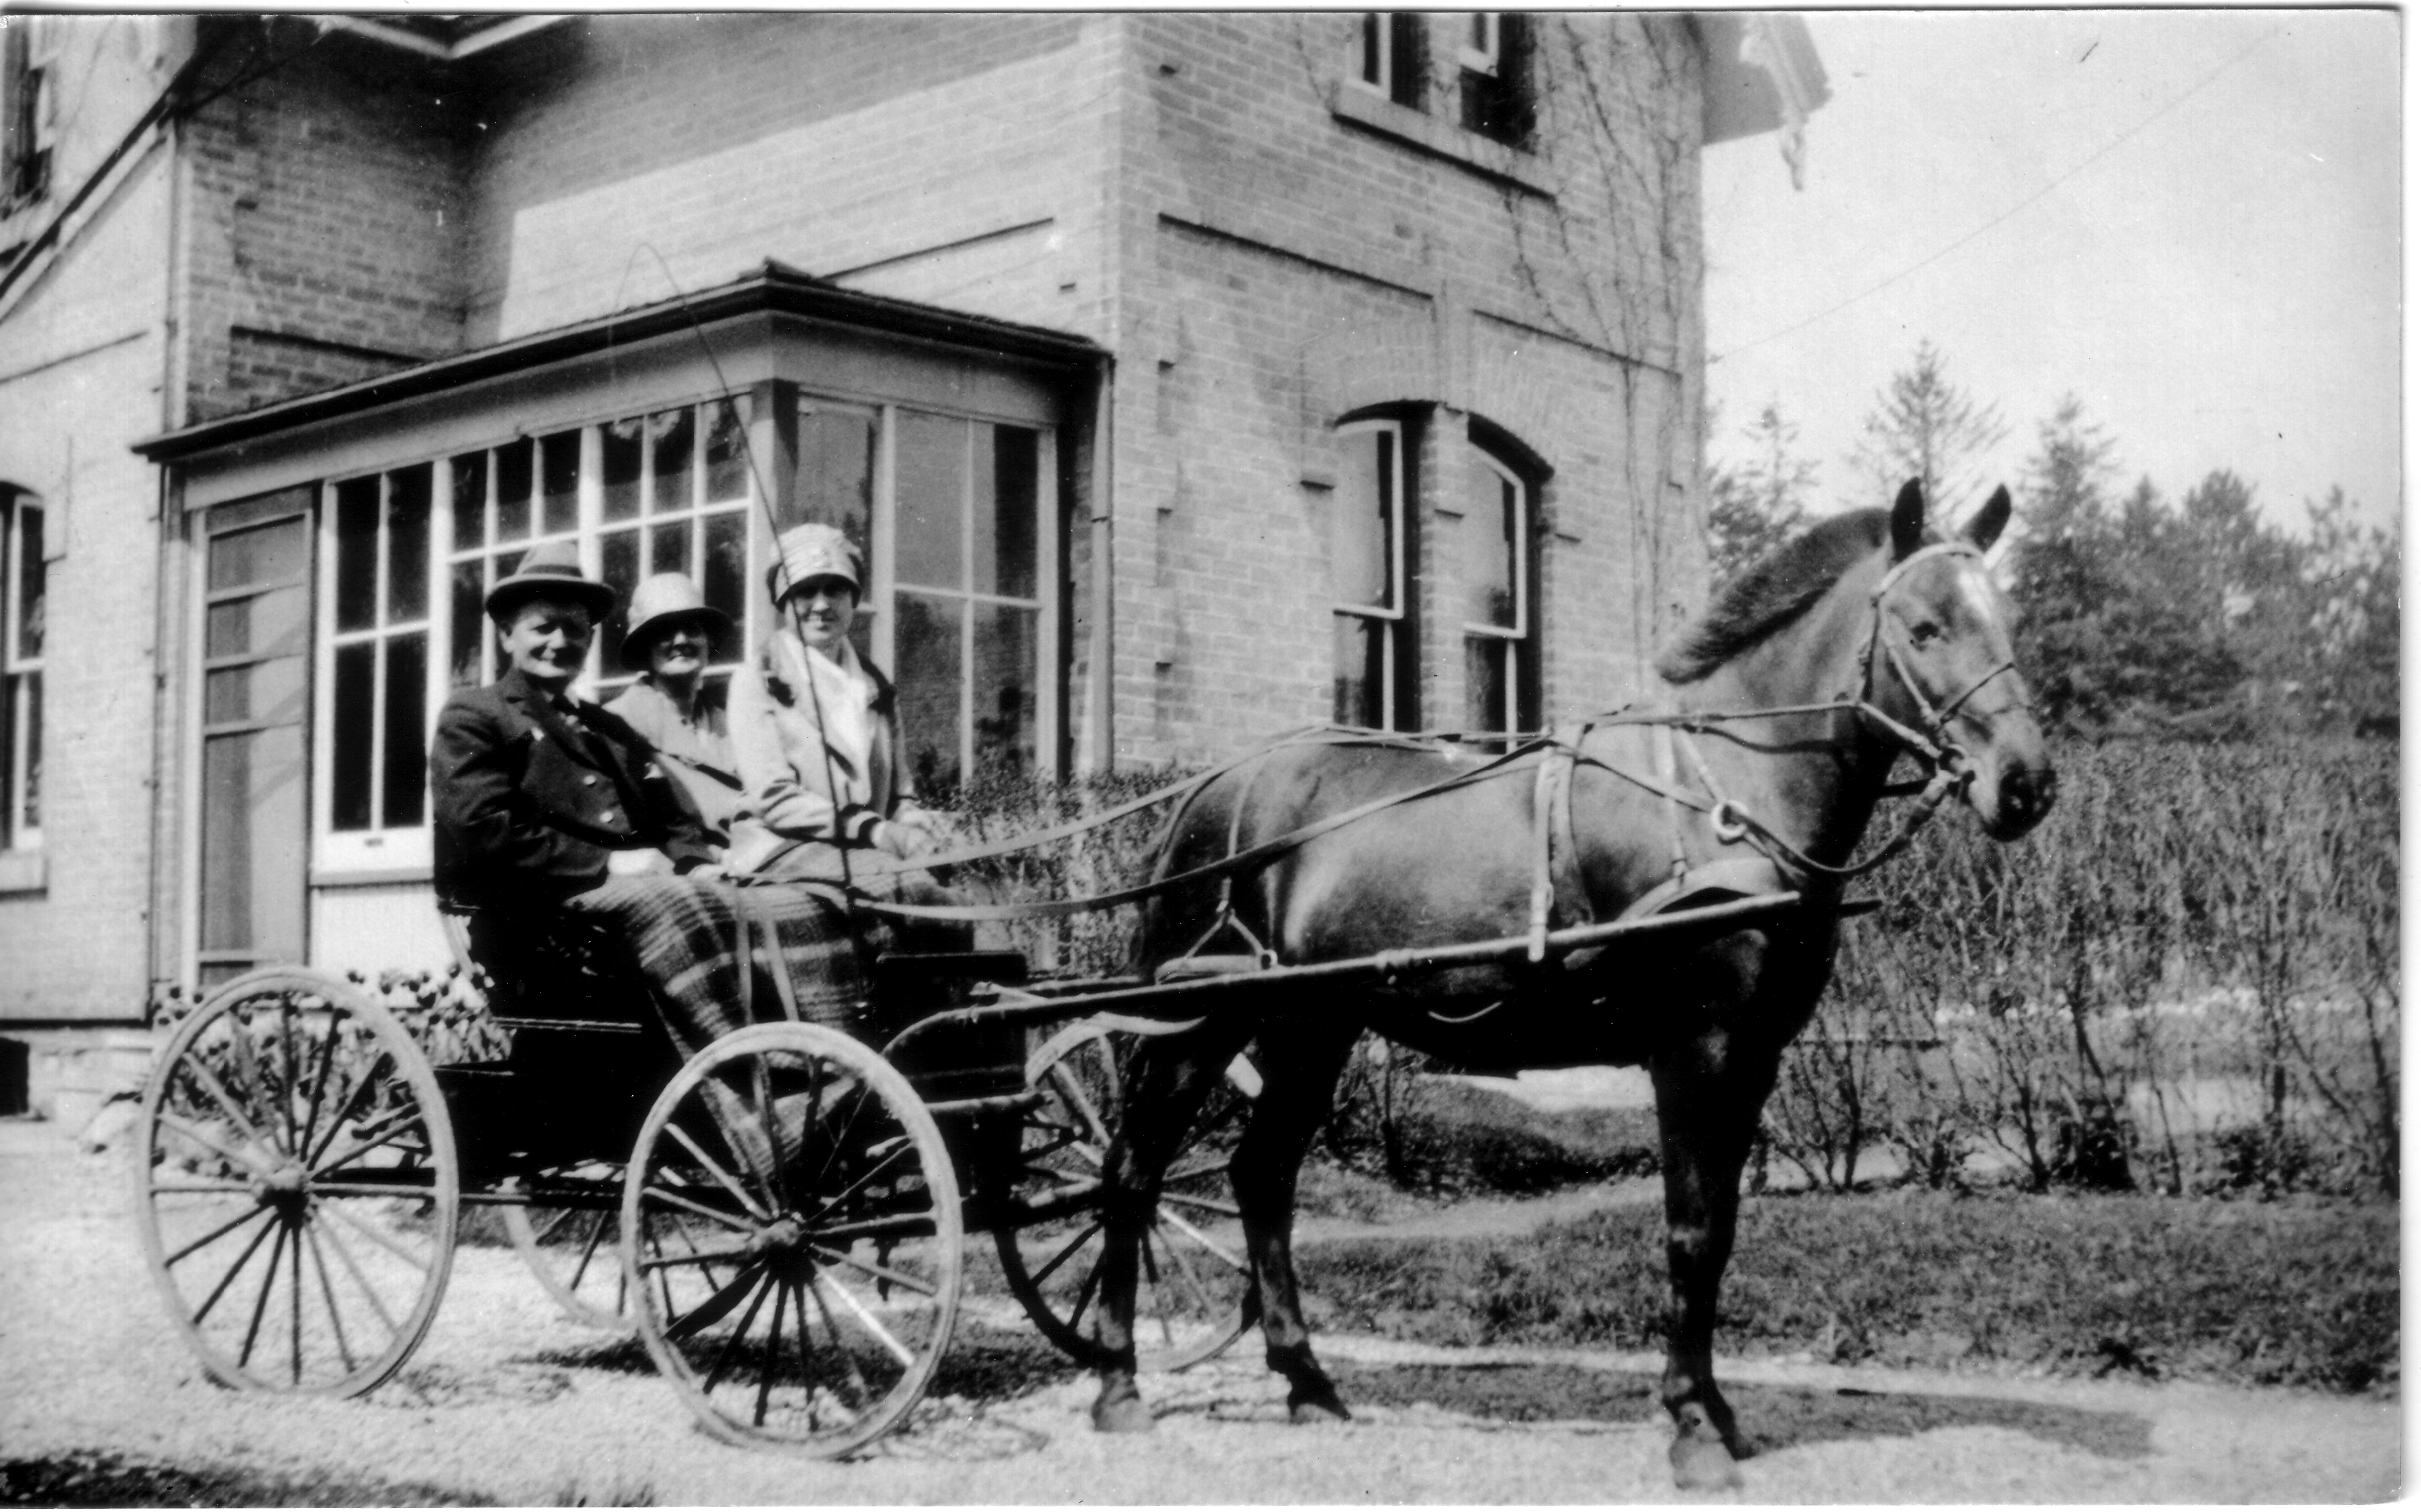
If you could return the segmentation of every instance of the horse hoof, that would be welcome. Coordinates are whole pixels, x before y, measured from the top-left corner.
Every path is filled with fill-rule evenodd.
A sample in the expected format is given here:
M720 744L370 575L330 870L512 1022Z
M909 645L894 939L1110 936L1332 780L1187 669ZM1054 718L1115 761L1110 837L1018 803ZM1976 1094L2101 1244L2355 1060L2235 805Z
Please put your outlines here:
M1312 1425L1351 1421L1351 1415L1341 1400L1332 1392L1322 1392L1289 1400L1289 1421L1296 1425Z
M1092 1410L1093 1426L1098 1432L1132 1434L1151 1432L1155 1426L1153 1415L1138 1395L1129 1394L1114 1399L1106 1396L1097 1401Z
M1742 1483L1736 1460L1719 1441L1694 1435L1685 1435L1676 1439L1668 1452L1678 1488L1692 1490L1739 1489Z

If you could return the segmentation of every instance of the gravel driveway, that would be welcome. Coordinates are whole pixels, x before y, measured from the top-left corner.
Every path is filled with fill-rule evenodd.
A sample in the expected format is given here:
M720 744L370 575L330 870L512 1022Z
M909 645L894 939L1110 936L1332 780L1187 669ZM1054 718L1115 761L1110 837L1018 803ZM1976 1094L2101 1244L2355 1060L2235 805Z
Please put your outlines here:
M1351 1426L1298 1429L1286 1425L1282 1387L1249 1345L1195 1372L1144 1381L1162 1423L1148 1438L1104 1438L1086 1429L1088 1390L1001 1299L971 1296L959 1347L914 1426L853 1464L805 1462L730 1449L699 1434L636 1349L559 1320L508 1250L464 1249L434 1329L402 1376L364 1400L332 1401L243 1397L211 1386L183 1350L140 1259L122 1155L79 1153L54 1125L10 1121L0 1131L0 1458L31 1458L82 1450L185 1467L243 1466L395 1485L418 1482L509 1504L1268 1503L1607 1503L1677 1500L1663 1460L1665 1434L1648 1395L1657 1361L1639 1354L1428 1349L1350 1336L1321 1341L1358 1414ZM2061 1382L1742 1362L1725 1366L1743 1420L1766 1448L1743 1467L1744 1502L2349 1502L2390 1499L2400 1485L2400 1403L2191 1386Z

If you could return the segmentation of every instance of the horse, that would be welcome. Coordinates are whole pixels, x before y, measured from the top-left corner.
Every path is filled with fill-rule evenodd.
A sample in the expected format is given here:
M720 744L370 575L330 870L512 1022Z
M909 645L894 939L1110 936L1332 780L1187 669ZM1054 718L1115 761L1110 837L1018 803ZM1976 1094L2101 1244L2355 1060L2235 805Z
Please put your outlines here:
M2010 646L2011 607L1981 561L2011 512L2006 488L1948 539L1928 529L1922 490L1912 481L1892 506L1829 517L1748 568L1658 658L1666 703L1608 715L1580 732L1491 753L1368 733L1279 742L1189 795L1164 830L1152 876L1174 885L1147 903L1138 964L1167 981L1224 945L1224 960L1291 965L1347 960L1406 945L1531 938L1534 949L1508 959L1403 971L1360 986L1270 984L1137 1049L1105 1171L1093 1423L1101 1431L1148 1431L1153 1420L1134 1383L1137 1246L1174 1145L1248 1041L1263 1084L1228 1162L1269 1366L1286 1379L1292 1421L1345 1420L1351 1414L1313 1351L1300 1304L1289 1243L1299 1167L1362 1030L1475 1069L1644 1064L1653 1083L1663 1160L1670 1286L1662 1398L1675 1426L1669 1459L1682 1487L1735 1486L1745 1443L1710 1368L1718 1288L1734 1242L1741 1174L1785 1047L1810 1020L1833 967L1842 883L1869 864L1851 859L1903 754L1930 770L1924 813L1955 792L1996 840L2018 839L2054 803L2056 776ZM1780 893L1802 901L1742 923L1648 932L1557 957L1536 948L1551 926L1652 916Z

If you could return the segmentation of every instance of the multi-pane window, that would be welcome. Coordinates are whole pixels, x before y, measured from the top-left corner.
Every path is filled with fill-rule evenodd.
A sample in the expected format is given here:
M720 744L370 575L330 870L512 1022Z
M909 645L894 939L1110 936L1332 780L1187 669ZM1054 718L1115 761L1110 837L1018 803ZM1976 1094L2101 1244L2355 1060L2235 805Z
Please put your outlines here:
M1461 123L1466 129L1511 145L1527 143L1535 125L1535 105L1530 94L1530 19L1519 13L1472 12L1459 54Z
M199 967L205 987L265 961L300 959L305 945L305 853L308 824L305 784L312 613L311 529L314 489L305 487L211 509L201 533L202 662L198 886Z
M430 859L427 740L447 691L492 682L505 668L483 607L488 592L540 541L575 541L585 570L616 587L620 605L601 627L586 686L607 699L631 678L619 657L631 590L655 572L684 571L736 627L710 678L720 682L767 624L760 583L772 532L759 515L760 463L750 457L746 398L716 398L540 434L333 482L319 491L319 594L312 807L318 867L334 875L424 866ZM898 683L906 759L921 783L944 787L981 770L1032 770L1048 761L1043 732L1055 726L1054 624L1046 608L1056 564L1053 437L1045 429L815 398L801 405L792 507L774 527L811 518L838 524L866 550L869 579L856 641ZM218 634L204 667L212 701L222 698L219 656L266 654Z
M430 550L433 467L421 464L336 483L323 519L329 662L326 781L321 785L326 828L333 835L376 837L384 832L418 830L427 815L426 751L431 639Z
M1466 698L1465 727L1474 732L1507 734L1537 728L1539 720L1538 664L1533 600L1533 512L1530 488L1520 475L1490 453L1474 446L1464 467L1469 488L1459 530Z
M0 488L0 850L33 850L40 845L42 795L42 662L46 608L44 512L34 497Z
M1414 568L1408 526L1411 485L1407 426L1394 419L1348 424L1339 432L1343 462L1332 498L1329 535L1333 624L1334 716L1340 724L1395 729L1418 727L1414 623L1409 613Z
M801 405L795 517L835 524L861 545L871 569L856 643L888 671L896 684L906 762L919 786L930 791L988 771L1033 772L1046 757L1041 744L1052 694L1046 598L1055 550L1046 483L1054 473L1048 434L1032 428L893 408L878 409L809 398Z
M1424 108L1424 85L1427 73L1425 17L1418 12L1365 12L1360 17L1356 47L1356 83L1399 104L1415 109Z

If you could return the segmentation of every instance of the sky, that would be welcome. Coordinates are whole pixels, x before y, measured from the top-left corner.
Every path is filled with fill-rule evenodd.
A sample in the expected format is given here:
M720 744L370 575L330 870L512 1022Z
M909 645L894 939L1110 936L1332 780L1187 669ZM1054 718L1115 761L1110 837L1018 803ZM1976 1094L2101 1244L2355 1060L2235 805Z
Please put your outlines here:
M1834 94L1807 122L1804 189L1795 190L1772 133L1709 148L1704 164L1711 460L1737 464L1750 450L1741 432L1771 399L1799 429L1797 453L1818 465L1816 502L1824 508L1887 503L1847 460L1878 393L1929 338L1954 382L1998 409L2008 431L1982 472L2018 485L2041 425L2070 392L2116 444L2122 491L2147 475L2171 502L2216 468L2251 481L2268 519L2300 530L2304 503L2339 484L2382 525L2401 507L2401 115L2398 21L2388 10L2069 10L2040 11L1819 11L1805 16Z

